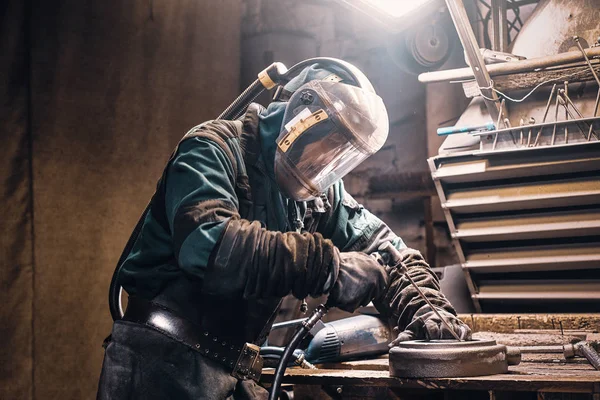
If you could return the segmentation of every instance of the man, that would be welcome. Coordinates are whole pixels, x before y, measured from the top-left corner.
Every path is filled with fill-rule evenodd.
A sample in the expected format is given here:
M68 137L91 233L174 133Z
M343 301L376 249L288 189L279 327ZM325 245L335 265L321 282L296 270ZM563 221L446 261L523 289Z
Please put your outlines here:
M400 251L412 277L462 338L469 336L469 328L456 318L456 312L440 292L438 281L418 251L409 249L386 225L356 202L344 189L341 178L383 145L387 136L389 123L385 107L364 75L362 87L353 86L343 71L329 71L315 65L308 67L284 87L289 98L273 102L265 109L253 103L240 121L212 121L196 127L185 136L167 164L139 236L120 273L119 281L131 297L123 320L115 322L106 350L98 395L100 399L138 398L142 399L261 398L267 392L254 382L259 373L253 351L267 336L282 298L290 293L298 299L328 295L327 305L349 311L373 301L399 333L394 342L419 338L453 338L401 272L386 264L389 256L378 248L389 241Z

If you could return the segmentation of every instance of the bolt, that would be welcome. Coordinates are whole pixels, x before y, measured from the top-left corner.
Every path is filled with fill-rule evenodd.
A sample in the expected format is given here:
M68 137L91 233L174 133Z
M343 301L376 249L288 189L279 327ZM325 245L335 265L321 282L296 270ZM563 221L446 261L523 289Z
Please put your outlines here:
M344 389L340 386L341 387L337 387L336 392L339 394L341 394L343 390Z
M303 91L301 94L300 99L303 104L308 105L313 103L314 99L313 94L308 91Z

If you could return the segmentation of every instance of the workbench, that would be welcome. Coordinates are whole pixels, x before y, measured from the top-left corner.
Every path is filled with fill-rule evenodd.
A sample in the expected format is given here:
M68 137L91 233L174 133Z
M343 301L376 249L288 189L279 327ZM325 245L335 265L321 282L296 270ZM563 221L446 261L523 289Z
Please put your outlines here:
M525 355L520 365L509 367L509 374L465 378L421 379L402 379L389 376L387 358L373 360L355 361L323 366L316 370L293 368L287 369L283 384L294 384L294 400L335 398L344 399L354 398L381 399L385 398L398 399L420 399L424 398L441 399L505 399L587 399L600 400L600 371L595 370L583 360L568 363L553 359L554 355L543 358L532 358ZM261 382L272 383L273 369L263 371Z
M561 354L523 354L520 365L509 366L509 373L505 374L478 377L411 379L389 377L387 356L371 360L352 361L318 366L317 370L294 368L287 369L283 384L294 385L294 399L414 399L504 399L519 400L523 399L548 400L600 400L600 371L596 371L584 358L565 359ZM559 325L574 332L578 329L598 331L600 327L600 314L575 314L493 315L470 315L461 315L462 320L469 322L474 331L482 329L497 332L546 332ZM272 382L274 369L265 369L260 382L267 386Z

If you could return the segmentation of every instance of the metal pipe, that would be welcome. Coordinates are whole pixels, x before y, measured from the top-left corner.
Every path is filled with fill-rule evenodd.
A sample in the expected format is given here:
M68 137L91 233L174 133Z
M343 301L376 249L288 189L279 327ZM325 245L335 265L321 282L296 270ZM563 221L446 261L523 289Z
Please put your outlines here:
M573 116L568 107L570 105L576 113L579 118L581 119L585 118L562 88L558 93L558 94L565 103L564 106L567 112L572 119L578 119ZM589 127L592 134L598 139L598 135L596 133L593 129L593 124L589 124ZM585 135L584 131L578 123L577 124L583 135ZM584 124L588 125L585 121Z
M498 97L492 89L492 83L471 26L462 0L446 0L447 5L452 19L463 47L467 55L472 72L483 96L486 107L493 121L497 120L500 113L498 101Z
M499 130L500 128L499 124L502 117L503 109L505 103L505 99L502 99L500 105L498 119L496 122L496 129ZM498 138L498 133L496 133L493 143L492 149L493 151L496 147L497 142Z
M557 86L558 85L554 84L551 90L551 92L546 105L542 122L543 123L545 122L548 114L552 99L552 98L557 87ZM543 129L543 127L540 127L540 129L537 134L534 143L534 147L538 145L539 139Z
M581 45L580 41L578 36L574 36L573 38L582 54L582 55L590 69L600 89L600 80L593 67L592 66L590 61L585 51Z
M487 66L487 71L490 77L528 72L541 69L561 66L578 62L585 61L580 51L571 51L550 56L540 57L524 60L512 62L493 64ZM445 82L450 81L471 80L475 77L471 68L459 68L455 69L423 73L418 76L418 80L423 83ZM600 47L589 48L584 50L585 54L590 58L600 56Z
M562 354L567 359L572 358L576 356L583 357L597 370L600 370L600 356L590 342L586 341L581 341L574 344L569 344L549 346L520 346L519 349L522 354Z
M530 126L528 132L527 147L530 147L531 145L532 129L531 125L534 125L535 123L535 118L531 117L530 116L529 124Z
M598 85L598 89L595 103L594 108L594 116L597 116L598 106L600 102L600 80L590 61L588 57L579 40L579 36L574 36L573 38L582 54L594 77ZM590 141L593 130L593 126L591 123L590 125L587 137L587 141Z
M562 345L551 345L549 346L519 346L519 349L522 354L527 354L527 353L531 354L554 353L564 353L564 349Z
M569 143L568 142L568 126L569 125L565 124L564 129L565 140L565 144ZM565 81L564 84L564 90L565 96L569 97L568 96L568 81ZM569 112L565 111L565 120L568 120L568 113Z
M561 91L560 89L557 98L562 106L563 106L571 118L577 120L577 117L573 115L571 111L569 110L567 101L565 100L563 96L561 96ZM578 128L581 132L583 134L585 134L584 131L579 124L579 123L575 122Z
M491 5L492 35L491 41L493 50L501 52L507 52L507 25L506 4L506 0L491 0Z
M285 321L277 323L272 325L271 331L275 330L288 328L297 326L301 324L307 320L307 318L301 318L299 319Z
M559 99L560 98L557 93L555 107L554 121L555 123L553 127L551 142L551 146L555 144L556 131L557 127L556 122L558 122Z

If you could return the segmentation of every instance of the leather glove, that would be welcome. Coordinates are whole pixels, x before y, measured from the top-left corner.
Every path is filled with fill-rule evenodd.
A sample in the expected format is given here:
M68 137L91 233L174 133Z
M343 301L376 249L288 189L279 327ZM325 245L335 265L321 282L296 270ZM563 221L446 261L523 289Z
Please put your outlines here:
M389 288L381 299L375 303L382 314L389 316L391 325L395 326L394 330L399 333L397 338L389 346L397 345L400 341L422 339L429 340L453 338L453 336L444 325L410 282L401 268L392 267L385 267L389 274L390 280ZM445 318L448 323L461 339L466 339L470 337L470 328L457 318L454 308L441 292L438 278L428 265L419 251L412 249L405 249L400 251L397 258L391 254L392 264L400 262L407 268L408 273L428 299Z
M427 340L450 339L455 339L454 336L436 314L428 307L423 310L423 314L418 316L416 314L411 323L407 326L405 330L399 333L398 327L394 328L394 332L398 334L397 338L390 343L388 347L393 347L404 341L422 339ZM459 336L462 341L471 338L471 329L453 314L443 310L438 310L445 320L455 333Z
M328 297L327 306L332 307L337 307L345 311L352 312L360 306L366 306L369 302L382 296L387 288L388 284L388 275L384 267L378 262L376 258L361 252L347 252L339 254L340 259L338 276Z

